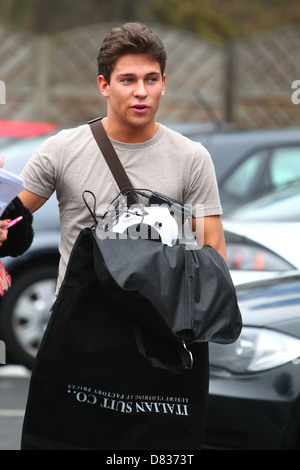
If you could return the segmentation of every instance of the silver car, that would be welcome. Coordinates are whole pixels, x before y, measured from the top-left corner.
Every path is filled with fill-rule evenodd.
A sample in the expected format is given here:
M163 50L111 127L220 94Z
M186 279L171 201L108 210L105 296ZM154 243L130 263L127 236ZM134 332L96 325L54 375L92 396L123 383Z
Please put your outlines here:
M235 285L257 280L271 278L288 271L300 270L300 252L299 248L300 230L300 183L298 182L263 196L228 213L223 218L223 224L225 233L227 249L227 263Z

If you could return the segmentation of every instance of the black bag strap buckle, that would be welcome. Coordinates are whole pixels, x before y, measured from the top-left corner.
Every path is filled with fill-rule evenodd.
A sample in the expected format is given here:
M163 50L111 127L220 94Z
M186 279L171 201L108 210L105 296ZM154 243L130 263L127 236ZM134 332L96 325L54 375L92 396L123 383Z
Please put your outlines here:
M176 341L180 348L180 354L181 364L168 364L164 363L159 359L155 357L152 357L147 354L142 336L141 328L139 326L135 321L134 323L134 330L137 346L140 354L154 367L169 371L170 372L176 374L180 374L186 371L190 371L193 367L194 362L192 352L188 349L184 340ZM177 339L175 335L174 337L175 341Z

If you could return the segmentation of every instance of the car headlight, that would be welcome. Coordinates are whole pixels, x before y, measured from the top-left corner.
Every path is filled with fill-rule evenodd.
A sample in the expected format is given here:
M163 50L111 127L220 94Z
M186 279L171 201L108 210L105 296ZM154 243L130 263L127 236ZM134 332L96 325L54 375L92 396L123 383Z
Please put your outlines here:
M296 361L300 356L300 340L291 336L269 329L249 327L243 327L241 334L237 341L229 345L222 345L214 343L210 343L210 365L219 368L235 373L241 374L259 372L277 367L289 362Z

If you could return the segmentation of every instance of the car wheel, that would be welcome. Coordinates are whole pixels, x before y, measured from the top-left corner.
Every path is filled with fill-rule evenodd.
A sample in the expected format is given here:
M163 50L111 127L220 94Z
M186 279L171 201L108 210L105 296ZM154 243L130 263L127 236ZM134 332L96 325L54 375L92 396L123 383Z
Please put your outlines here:
M57 266L50 264L41 266L31 266L25 271L13 277L11 287L5 295L2 300L0 308L0 333L1 339L6 343L7 361L24 365L31 369L33 364L50 316L50 310L55 300L55 293L57 274Z

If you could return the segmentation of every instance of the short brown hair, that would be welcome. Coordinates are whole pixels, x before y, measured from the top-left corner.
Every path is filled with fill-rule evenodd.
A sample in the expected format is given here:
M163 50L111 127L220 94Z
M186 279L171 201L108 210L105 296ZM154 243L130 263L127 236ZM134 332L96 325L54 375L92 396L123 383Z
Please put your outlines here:
M139 23L127 23L122 26L114 28L110 31L104 40L99 52L97 59L98 69L98 75L103 75L107 82L110 82L111 73L115 63L120 56L130 53L143 53L148 55L160 63L161 73L163 76L165 70L167 55L163 42L157 35L153 33L151 29Z

